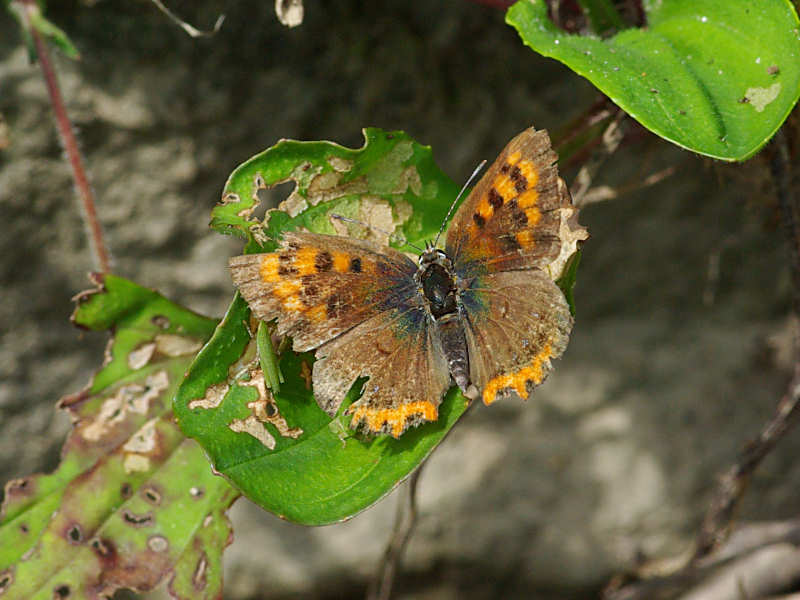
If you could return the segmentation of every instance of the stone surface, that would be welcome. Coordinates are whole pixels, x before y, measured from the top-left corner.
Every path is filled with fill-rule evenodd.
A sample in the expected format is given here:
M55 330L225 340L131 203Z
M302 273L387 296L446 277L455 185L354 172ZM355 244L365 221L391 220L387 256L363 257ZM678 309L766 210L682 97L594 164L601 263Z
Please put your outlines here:
M701 161L641 132L607 163L598 181L617 186L637 181L665 166L678 165L679 174L652 187L584 210L581 219L590 230L576 288L578 317L571 345L546 385L525 405L510 402L474 409L434 455L420 478L420 526L411 542L399 588L400 598L591 597L613 572L631 565L638 555L668 555L684 549L706 507L715 476L769 417L788 377L774 342L787 329L788 281L784 243L762 163L730 168ZM281 138L330 139L356 147L363 125L404 129L433 148L440 165L457 180L465 178L481 158L492 159L508 139L532 123L555 132L596 98L590 86L556 63L535 57L502 22L502 13L474 4L327 2L307 5L305 24L290 30L279 26L268 2L176 4L197 25L211 24L222 9L228 18L216 38L192 40L145 3L62 4L50 10L84 54L79 64L57 59L60 80L81 141L118 272L207 314L222 315L232 291L225 263L240 245L207 230L209 213L233 167ZM85 272L92 268L69 172L62 158L39 71L29 65L11 19L0 19L0 110L9 128L10 146L0 152L0 282L0 476L4 479L54 467L68 422L51 408L59 395L81 388L101 359L103 336L78 332L69 325L70 297L85 287ZM348 523L315 529L289 525L241 500L232 510L236 540L227 553L227 598L326 597L360 595L391 531L395 494ZM742 511L745 518L781 518L795 513L800 437L786 439L756 476ZM289 194L284 186L268 196L275 203Z

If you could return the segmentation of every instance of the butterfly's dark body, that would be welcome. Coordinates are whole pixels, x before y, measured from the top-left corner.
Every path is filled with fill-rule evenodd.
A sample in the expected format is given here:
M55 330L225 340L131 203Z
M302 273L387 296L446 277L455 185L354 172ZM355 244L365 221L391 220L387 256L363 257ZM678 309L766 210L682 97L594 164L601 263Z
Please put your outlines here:
M408 427L436 419L441 399L453 380L468 398L481 398L487 405L508 394L526 398L551 370L550 361L563 353L573 322L564 295L553 281L586 233L578 223L564 184L559 180L548 135L530 128L511 141L456 212L448 230L444 250L429 247L415 262L396 250L366 241L343 237L300 232L285 232L277 252L234 257L230 262L234 281L256 316L263 320L277 319L278 334L292 336L295 351L316 351L312 382L316 400L327 413L334 416L358 378L368 377L360 398L347 408L354 427L361 426L368 432L401 435Z
M443 251L434 248L425 251L420 258L420 267L415 277L425 299L430 320L435 336L447 362L448 370L455 382L464 393L474 399L477 390L470 389L468 351L463 319L463 308L461 304L458 280L453 270L452 262Z

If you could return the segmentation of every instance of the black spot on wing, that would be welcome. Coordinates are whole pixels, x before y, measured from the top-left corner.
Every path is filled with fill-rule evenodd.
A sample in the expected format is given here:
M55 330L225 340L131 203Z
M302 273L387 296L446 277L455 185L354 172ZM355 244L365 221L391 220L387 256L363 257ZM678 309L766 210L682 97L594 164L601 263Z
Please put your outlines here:
M475 223L479 228L483 228L485 226L486 220L483 216L477 213L473 213L473 220Z
M525 177L522 173L518 166L514 166L510 173L510 178L514 183L517 193L522 193L527 189L528 185L527 179Z
M350 260L349 268L350 272L355 273L360 273L362 270L362 263L360 257L355 257Z
M333 265L333 261L330 252L326 251L322 251L316 255L315 260L315 267L318 272L325 272L330 270Z
M500 208L503 205L504 201L503 197L499 194L495 188L491 188L488 195L488 200L491 205L496 209Z

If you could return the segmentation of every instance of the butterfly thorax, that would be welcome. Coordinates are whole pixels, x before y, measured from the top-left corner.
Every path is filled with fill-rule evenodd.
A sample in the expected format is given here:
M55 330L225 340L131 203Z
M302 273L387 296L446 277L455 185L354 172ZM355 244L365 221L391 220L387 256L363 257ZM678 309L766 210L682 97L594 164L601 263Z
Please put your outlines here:
M453 275L451 262L441 250L427 250L420 258L420 268L417 275L422 293L428 304L429 310L435 321L446 315L456 313L458 309L456 289L456 283Z

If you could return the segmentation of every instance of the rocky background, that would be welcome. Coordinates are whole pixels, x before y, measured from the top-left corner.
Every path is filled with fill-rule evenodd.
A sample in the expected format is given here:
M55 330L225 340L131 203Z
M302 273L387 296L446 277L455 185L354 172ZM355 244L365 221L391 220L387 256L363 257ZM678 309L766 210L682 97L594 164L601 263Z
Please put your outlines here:
M398 582L398 598L593 598L611 575L645 557L668 556L686 550L708 503L716 476L768 419L788 380L789 314L788 257L764 157L733 167L695 157L638 130L605 165L596 182L627 192L615 200L588 206L580 217L592 236L585 246L576 293L577 321L570 347L546 385L525 405L510 403L473 410L434 455L420 480L420 522ZM233 294L225 262L241 245L207 229L208 215L233 167L282 138L325 139L360 147L362 126L403 129L432 148L441 167L457 181L463 181L480 159L492 159L513 135L532 124L557 132L598 98L592 86L560 65L526 50L499 11L471 2L307 2L304 25L290 30L278 24L270 2L172 2L170 7L199 27L211 26L220 12L228 16L219 34L192 40L146 1L88 3L67 0L49 5L48 14L80 48L82 61L55 60L66 101L79 135L118 272L205 314L221 315ZM82 388L101 359L104 336L78 332L68 323L72 296L86 287L91 260L68 168L62 156L40 70L30 65L14 20L0 12L0 113L7 126L8 145L0 151L0 480L55 467L69 421L52 407L60 395ZM227 552L226 599L361 596L391 531L396 494L346 524L312 529L287 524L241 500L232 511L236 539ZM797 514L800 435L787 438L757 473L740 513L744 520L775 520ZM633 189L648 175L673 165L677 174L645 189ZM289 192L281 187L270 195L274 203Z

